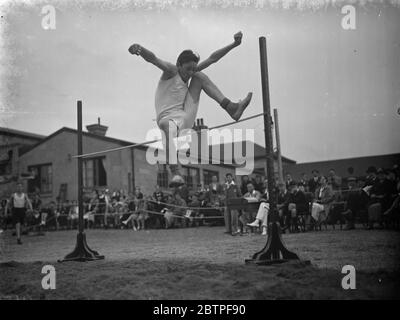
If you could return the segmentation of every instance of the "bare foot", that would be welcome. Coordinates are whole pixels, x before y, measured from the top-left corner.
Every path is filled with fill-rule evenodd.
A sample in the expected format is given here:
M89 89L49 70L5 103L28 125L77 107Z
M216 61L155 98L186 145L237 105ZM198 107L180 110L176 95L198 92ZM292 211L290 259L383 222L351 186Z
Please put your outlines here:
M252 98L252 92L250 92L246 97L244 100L241 100L237 103L230 103L226 109L230 116L236 121L238 121L241 117L245 109L246 109L250 102Z

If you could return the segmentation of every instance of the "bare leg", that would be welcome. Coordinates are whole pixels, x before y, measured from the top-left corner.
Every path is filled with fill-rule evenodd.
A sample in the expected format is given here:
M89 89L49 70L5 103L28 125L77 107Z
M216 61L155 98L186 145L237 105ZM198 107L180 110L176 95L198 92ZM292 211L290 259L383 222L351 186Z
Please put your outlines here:
M17 240L20 240L21 236L21 223L17 222L19 223L16 223L16 232Z
M184 184L184 180L181 175L180 170L180 165L177 159L177 152L175 144L173 139L178 137L179 130L183 125L184 121L183 116L181 118L173 119L162 119L158 124L160 128L164 133L163 142L164 149L166 154L166 163L167 163L172 175L172 179L169 187L177 187Z
M189 89L189 93L186 99L185 104L185 111L187 115L185 127L189 128L193 125L197 113L200 96L202 90L211 98L219 104L227 111L230 116L236 120L238 120L243 112L250 102L252 95L253 94L249 93L246 98L238 103L233 103L223 95L223 94L215 84L210 80L208 76L201 72L196 72L193 76L190 83Z

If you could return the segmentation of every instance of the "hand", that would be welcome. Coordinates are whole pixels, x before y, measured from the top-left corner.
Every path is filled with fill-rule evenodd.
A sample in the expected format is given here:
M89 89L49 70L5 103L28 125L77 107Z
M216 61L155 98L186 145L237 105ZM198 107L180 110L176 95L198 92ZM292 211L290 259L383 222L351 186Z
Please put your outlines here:
M242 40L242 37L243 35L241 31L237 33L234 36L234 41L235 45L240 45Z
M138 44L134 44L130 46L128 50L131 54L140 55L142 47Z

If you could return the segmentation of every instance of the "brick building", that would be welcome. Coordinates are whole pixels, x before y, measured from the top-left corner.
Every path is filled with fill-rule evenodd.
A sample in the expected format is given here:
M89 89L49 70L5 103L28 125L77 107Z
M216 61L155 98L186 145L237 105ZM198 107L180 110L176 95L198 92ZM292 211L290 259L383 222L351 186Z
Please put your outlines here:
M44 203L59 198L72 200L77 198L77 162L73 157L77 152L77 130L63 127L47 137L25 133L27 141L21 141L19 147L15 146L17 154L12 169L21 180L21 173L25 173L26 189L30 192L39 192ZM83 163L84 187L88 192L94 189L124 190L128 192L133 191L135 186L140 186L144 194L151 194L154 190L155 185L159 184L162 188L167 188L169 179L167 170L165 165L150 165L146 159L146 153L150 147L142 145L137 147L96 155L86 158ZM224 182L225 174L229 172L235 174L236 161L225 161L221 155L222 163L218 164L189 164L183 167L183 174L189 188L193 190L202 184L204 185L210 183L212 175L216 175L220 182ZM83 154L127 146L134 143L106 136L107 127L101 124L99 119L98 123L86 126L87 132L83 132ZM227 148L233 151L242 142L243 151L246 143L254 149L254 174L265 175L265 149L257 144L246 141L232 144L225 143L218 146L210 146L210 155L214 157L219 147L222 156ZM0 191L3 197L10 193L10 184L0 184ZM206 129L203 123L198 122L194 129ZM284 164L296 163L294 161L283 157ZM20 132L13 130L17 139Z

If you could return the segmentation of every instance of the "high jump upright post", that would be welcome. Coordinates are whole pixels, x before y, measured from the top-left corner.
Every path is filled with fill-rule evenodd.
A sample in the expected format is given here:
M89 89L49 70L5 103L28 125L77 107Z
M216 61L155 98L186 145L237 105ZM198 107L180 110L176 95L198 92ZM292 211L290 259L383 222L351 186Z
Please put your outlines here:
M267 52L266 37L260 37L259 40L262 93L264 117L264 129L266 149L265 147L267 166L267 176L269 200L269 204L268 235L267 243L263 249L253 255L251 259L246 260L246 262L254 262L258 264L264 265L284 262L290 260L297 260L300 258L294 253L289 251L284 245L281 238L281 228L279 224L279 214L277 208L277 200L275 188L274 165L273 149L272 128L272 120L270 106L269 83L268 75Z
M73 261L90 261L95 260L104 259L104 256L100 255L97 251L90 249L86 241L86 235L84 232L84 222L83 215L84 211L83 198L83 158L78 156L77 160L78 184L78 206L79 210L78 217L78 232L76 245L74 251L64 257L66 258L58 262ZM83 143L82 120L82 101L77 101L77 135L78 155L83 155Z

